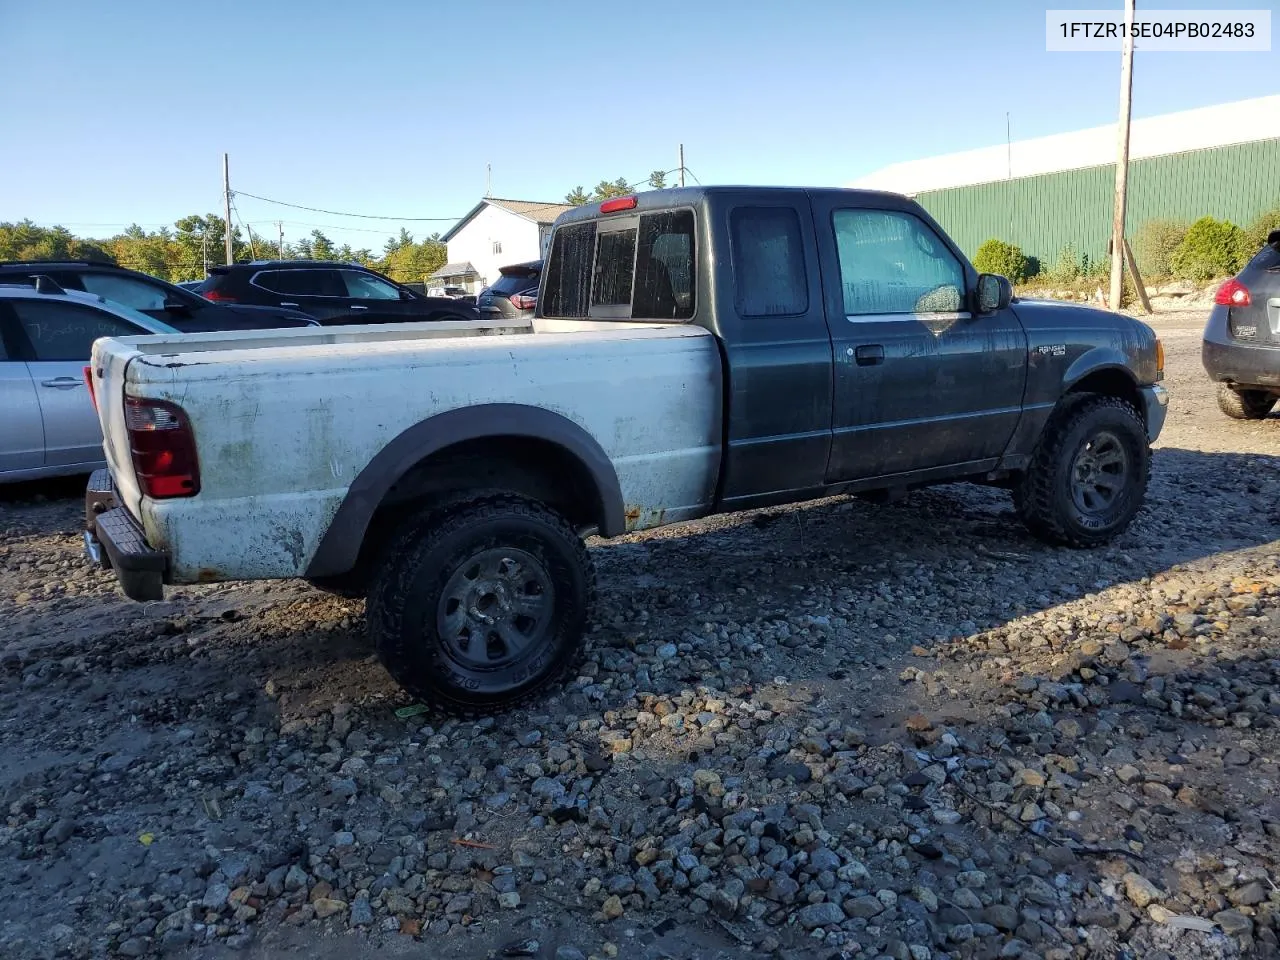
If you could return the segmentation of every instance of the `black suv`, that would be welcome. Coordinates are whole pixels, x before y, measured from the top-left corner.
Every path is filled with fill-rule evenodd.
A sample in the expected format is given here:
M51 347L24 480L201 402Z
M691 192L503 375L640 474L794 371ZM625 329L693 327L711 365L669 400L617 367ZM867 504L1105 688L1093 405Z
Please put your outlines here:
M380 274L359 265L326 261L286 260L266 261L211 267L209 277L199 289L201 295L217 303L240 303L268 305L301 310L325 325L480 319L474 305L447 298L422 296Z
M1203 336L1202 362L1211 379L1218 382L1218 404L1225 414L1236 419L1262 419L1267 417L1280 399L1280 229L1271 232L1262 248L1238 274L1220 286Z
M145 273L103 262L78 260L0 262L0 282L24 282L34 285L36 276L46 275L64 289L88 292L141 312L184 333L315 326L316 322L303 312L278 307L224 305L211 302L190 291Z
M529 262L500 267L500 276L492 285L483 289L476 300L483 319L490 320L533 318L535 312L540 278L543 267L542 259Z

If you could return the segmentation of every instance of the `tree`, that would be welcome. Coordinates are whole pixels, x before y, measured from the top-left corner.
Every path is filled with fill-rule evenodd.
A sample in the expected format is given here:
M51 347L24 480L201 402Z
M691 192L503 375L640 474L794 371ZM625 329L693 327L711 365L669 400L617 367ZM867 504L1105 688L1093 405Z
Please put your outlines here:
M590 201L590 197L584 190L582 186L577 186L570 191L565 197L565 203L574 206L580 206L585 204Z
M1248 257L1242 232L1235 224L1206 216L1195 221L1188 229L1182 240L1169 256L1170 265L1177 276L1199 283L1218 277L1230 276L1239 270Z
M335 248L331 240L319 229L312 229L310 236L311 240L310 244L311 250L310 258L318 260L334 260L336 256Z
M1004 276L1013 284L1021 283L1027 276L1028 261L1021 248L1016 245L992 238L983 243L978 249L973 261L974 267L981 273L990 273Z
M666 186L666 172L654 170L649 176L647 181L650 187L654 189L664 189Z
M401 240L407 237L409 241L396 244L394 249L385 257L381 264L381 271L391 278L400 282L423 282L433 273L446 263L447 255L446 247L438 238L438 233L418 243L414 243L406 231L402 231ZM389 240L388 247L393 243Z
M632 192L632 188L623 177L611 182L603 180L595 187L591 197L591 201L599 201L626 195Z

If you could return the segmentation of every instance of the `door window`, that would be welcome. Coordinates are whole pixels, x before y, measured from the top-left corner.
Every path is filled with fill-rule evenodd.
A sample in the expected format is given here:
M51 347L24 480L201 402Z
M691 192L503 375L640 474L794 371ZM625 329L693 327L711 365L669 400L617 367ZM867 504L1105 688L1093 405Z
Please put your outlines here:
M400 300L400 291L389 283L371 274L348 270L340 272L345 284L347 296L358 299Z
M740 317L790 316L806 313L808 309L808 287L799 220L795 209L780 207L744 207L733 210L730 218L736 307Z
M929 226L911 213L884 210L836 210L832 216L838 253L845 313L850 318L872 315L938 313L953 313L963 310L965 283L963 266Z
M337 270L320 269L260 271L254 277L251 283L273 293L290 296L336 297L347 297L346 287Z
M163 310L167 294L163 288L129 276L104 273L86 272L81 275L81 282L85 291L137 310Z
M57 301L10 300L20 331L29 345L31 359L35 361L73 361L86 362L90 359L93 341L102 337L129 336L145 334L149 332L108 313L88 307Z

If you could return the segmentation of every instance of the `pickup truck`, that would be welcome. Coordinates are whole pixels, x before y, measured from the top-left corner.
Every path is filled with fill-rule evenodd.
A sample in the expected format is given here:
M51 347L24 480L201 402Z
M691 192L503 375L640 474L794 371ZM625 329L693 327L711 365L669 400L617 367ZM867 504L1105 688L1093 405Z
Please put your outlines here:
M300 576L327 590L365 596L368 629L381 660L404 689L444 711L468 715L505 708L550 689L580 657L595 593L586 535L613 536L714 514L844 494L890 497L933 483L967 481L1006 487L1029 531L1050 543L1089 548L1124 532L1145 500L1152 443L1166 418L1162 346L1150 327L1121 315L1079 305L1014 299L1006 278L979 274L925 209L897 194L837 189L711 187L657 190L578 207L555 221L533 319L99 339L89 371L110 462L86 490L86 554L114 570L128 597L158 599L166 585Z

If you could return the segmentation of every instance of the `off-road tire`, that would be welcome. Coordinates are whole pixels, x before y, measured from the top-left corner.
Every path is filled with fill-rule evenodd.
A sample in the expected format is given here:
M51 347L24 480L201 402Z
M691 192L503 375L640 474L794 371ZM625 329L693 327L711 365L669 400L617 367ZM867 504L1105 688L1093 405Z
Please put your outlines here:
M1013 488L1014 506L1020 518L1033 535L1049 543L1080 548L1095 547L1107 543L1126 530L1142 506L1150 476L1150 450L1143 421L1132 403L1113 397L1083 393L1064 402L1046 424L1026 472ZM1104 434L1122 446L1127 460L1125 476L1113 503L1097 513L1086 512L1077 503L1073 490L1073 477L1079 455L1086 452L1086 444Z
M1277 403L1277 397L1265 391L1253 390L1242 390L1223 383L1218 386L1217 401L1222 412L1233 419L1242 420L1261 420L1268 416Z
M594 568L582 540L562 516L536 501L513 495L498 494L423 513L384 553L369 590L366 609L368 628L378 657L400 685L427 705L454 716L473 716L502 711L541 696L581 660L595 589ZM550 589L549 617L539 636L509 664L484 670L463 660L439 630L446 591L468 563L481 554L513 550L535 561Z

